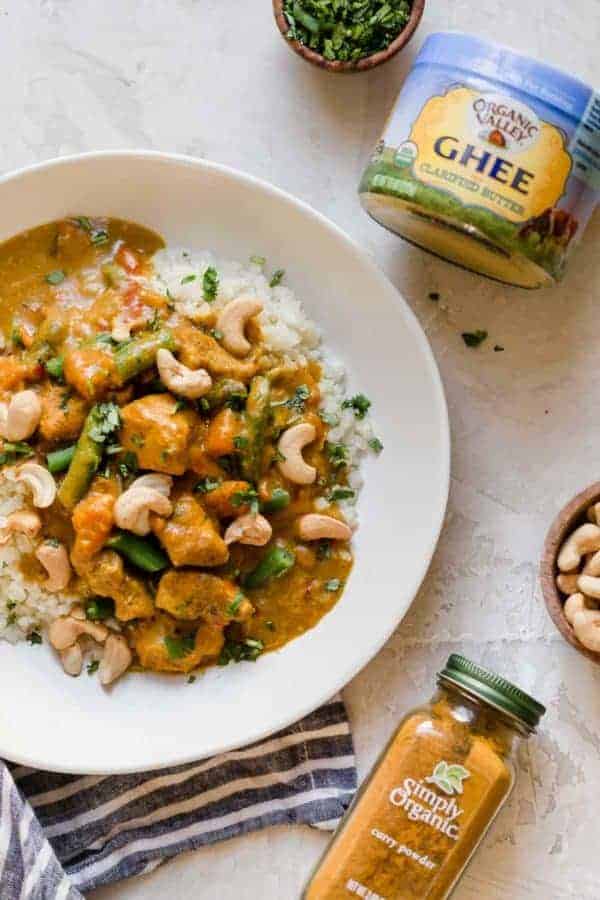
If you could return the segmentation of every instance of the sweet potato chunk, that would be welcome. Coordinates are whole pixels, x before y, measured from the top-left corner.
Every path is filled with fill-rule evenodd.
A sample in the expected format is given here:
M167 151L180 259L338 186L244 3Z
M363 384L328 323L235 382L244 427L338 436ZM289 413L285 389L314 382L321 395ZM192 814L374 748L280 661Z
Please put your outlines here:
M182 475L187 468L188 448L192 438L196 417L192 410L176 411L176 401L169 394L157 394L143 397L130 403L121 410L122 417L121 444L127 450L136 454L140 468L175 475Z
M156 597L156 606L168 612L176 618L184 620L192 620L200 618L216 626L222 627L234 620L240 621L249 618L254 611L251 602L243 596L236 584L226 579L202 572L189 570L178 572L171 570L162 576Z
M156 516L151 516L151 528L165 548L174 566L215 566L224 564L228 560L229 551L213 522L192 493L184 492L173 499L173 512L169 520Z
M101 347L92 345L68 350L64 358L64 375L66 382L70 385L83 397L87 400L92 401L105 397L112 390L119 386L119 380L112 355Z
M180 362L193 369L205 368L214 376L224 376L246 382L257 372L257 365L255 361L251 360L242 361L229 354L213 337L186 322L179 325L174 330L174 336L178 346Z
M86 563L75 564L76 570L84 579L92 591L101 596L113 598L115 605L115 616L122 621L128 621L137 618L148 618L154 614L154 604L151 596L143 582L125 571L123 561L117 553L107 549Z
M80 397L73 395L63 387L48 384L44 389L41 396L42 404L42 414L39 426L39 430L42 437L49 442L70 441L78 438L83 426L87 412L86 404Z
M131 636L135 650L143 667L152 671L181 672L188 672L203 664L213 662L218 656L224 643L223 630L209 624L203 624L195 631L181 631L177 621L163 613L156 616L152 619L138 624L132 628Z
M98 476L94 480L86 496L78 503L73 512L72 522L75 533L75 540L71 555L72 561L76 568L84 564L100 551L111 532L114 522L113 511L115 502L119 493L118 484L113 480Z

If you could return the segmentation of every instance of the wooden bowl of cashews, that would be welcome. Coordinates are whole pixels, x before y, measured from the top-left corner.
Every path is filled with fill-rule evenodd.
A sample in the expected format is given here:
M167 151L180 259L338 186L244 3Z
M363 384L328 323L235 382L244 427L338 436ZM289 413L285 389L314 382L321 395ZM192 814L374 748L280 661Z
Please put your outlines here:
M552 524L545 539L540 569L541 586L547 609L554 623L564 638L582 654L600 665L600 482L596 482L574 497L559 513Z

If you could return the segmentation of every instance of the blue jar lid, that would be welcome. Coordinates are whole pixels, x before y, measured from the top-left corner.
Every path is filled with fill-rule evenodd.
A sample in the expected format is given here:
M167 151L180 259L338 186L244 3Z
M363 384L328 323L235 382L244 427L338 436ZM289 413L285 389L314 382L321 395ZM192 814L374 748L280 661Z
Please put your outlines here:
M593 89L580 80L569 75L561 70L514 52L510 48L460 32L438 32L428 36L418 54L414 65L431 64L460 69L475 75L501 82L559 109L576 118L582 117Z

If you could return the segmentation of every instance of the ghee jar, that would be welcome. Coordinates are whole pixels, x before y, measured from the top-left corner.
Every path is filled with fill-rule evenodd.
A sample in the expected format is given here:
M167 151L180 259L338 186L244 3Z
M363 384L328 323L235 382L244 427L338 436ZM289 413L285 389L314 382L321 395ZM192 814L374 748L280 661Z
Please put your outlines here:
M359 897L369 900L446 900L493 819L507 799L514 784L514 754L519 741L534 731L546 708L509 681L454 653L438 676L439 690L430 702L406 715L342 822L303 895L303 900L349 900Z
M457 32L432 33L425 41L390 114L382 136L363 175L359 190L362 206L376 221L413 243L456 264L513 285L529 288L551 285L562 277L568 258L600 198L600 94L576 78L496 44Z

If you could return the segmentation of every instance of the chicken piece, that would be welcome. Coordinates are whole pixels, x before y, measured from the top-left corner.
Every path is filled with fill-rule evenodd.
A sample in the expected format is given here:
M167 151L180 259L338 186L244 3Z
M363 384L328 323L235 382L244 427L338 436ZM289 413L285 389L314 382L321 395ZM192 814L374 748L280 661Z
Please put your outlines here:
M244 493L250 490L251 486L249 482L238 480L227 480L214 489L203 495L203 502L209 511L221 519L233 518L248 513L250 508L248 503L235 503L236 495Z
M39 426L40 435L48 442L68 441L77 439L82 429L87 413L87 407L85 403L80 397L73 395L63 387L47 384L44 388L41 395L42 405L42 414Z
M111 532L114 522L113 509L119 493L119 487L114 480L98 476L94 480L87 494L76 506L72 515L72 522L75 533L75 540L71 555L72 562L76 569L83 565L100 551Z
M140 468L175 475L181 475L186 471L188 460L188 448L192 439L197 420L196 414L190 409L176 411L177 405L173 397L168 394L156 394L143 397L130 403L121 410L123 426L121 432L121 443L124 449L136 453Z
M120 384L118 375L112 355L105 346L96 344L68 350L64 358L64 375L66 382L72 386L79 394L87 400L92 401L103 398Z
M204 443L206 453L211 457L216 458L234 453L236 449L235 440L243 431L243 421L241 415L229 408L224 408L210 421Z
M36 381L42 377L43 373L43 367L35 360L21 360L14 356L5 356L0 358L0 392L11 391L21 389L26 382Z
M173 332L178 348L180 362L192 369L205 368L213 376L224 376L246 382L257 372L257 363L252 359L241 361L230 354L212 337L187 322L183 322L176 327Z
M122 559L115 551L107 550L87 562L72 560L76 570L93 592L101 596L113 598L115 605L115 616L122 622L137 618L148 618L154 614L154 605L152 597L142 581L126 572Z
M152 530L165 548L174 566L218 566L227 562L229 555L228 549L212 520L192 493L184 492L173 498L173 512L168 520L153 514L150 521Z
M195 631L182 631L178 622L163 612L150 620L138 623L132 628L130 634L133 646L143 667L151 671L188 672L204 664L214 661L218 656L224 643L223 630L204 623Z
M209 574L192 570L182 571L170 570L161 577L155 601L157 607L168 612L177 619L188 620L203 619L214 626L223 627L232 621L245 621L253 615L254 608L248 599L244 597L234 582Z

